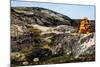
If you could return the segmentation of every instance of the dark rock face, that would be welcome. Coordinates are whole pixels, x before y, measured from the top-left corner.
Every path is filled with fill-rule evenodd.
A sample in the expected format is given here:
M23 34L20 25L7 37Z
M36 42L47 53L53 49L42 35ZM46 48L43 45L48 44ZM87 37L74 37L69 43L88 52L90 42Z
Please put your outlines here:
M38 58L40 62L41 61L44 60L50 57L51 55L52 57L52 51L48 49L44 48L34 48L31 53L29 53L27 57L31 62L34 58Z
M11 12L12 10L11 15L11 20L12 18L11 23L13 24L14 23L15 24L24 25L28 23L31 24L38 24L44 26L51 26L66 25L71 25L71 21L72 21L69 17L62 15L58 13L54 12L53 11L42 8L25 8L21 7L23 8L19 7L21 8L17 7L19 8L16 7L15 8L11 8Z
M76 58L80 57L81 55L85 55L85 57L88 53L90 56L90 54L94 56L95 50L95 45L94 40L95 34L94 36L95 31L95 27L93 23L91 24L93 27L93 34L89 34L85 35L86 34L80 34L78 33L79 25L79 20L71 19L70 18L66 16L55 12L47 9L36 7L26 7L28 8L20 7L12 7L11 10L11 63L15 65L30 65L41 64L45 64L50 61L54 60L56 60L51 63L59 62L63 61L62 62L69 61L70 58L71 60L71 57ZM61 58L62 58L65 57L65 59L64 61ZM61 60L58 61L59 57L60 57ZM56 59L57 57L58 59Z

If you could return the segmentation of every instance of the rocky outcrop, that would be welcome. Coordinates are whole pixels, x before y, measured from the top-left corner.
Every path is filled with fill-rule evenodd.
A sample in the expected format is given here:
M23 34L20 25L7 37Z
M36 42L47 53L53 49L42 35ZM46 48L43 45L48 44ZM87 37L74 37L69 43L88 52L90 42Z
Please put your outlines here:
M12 7L11 10L11 61L12 61L11 63L15 65L27 65L44 64L48 64L46 63L52 60L54 60L56 61L51 63L54 63L57 61L58 62L72 61L68 59L72 59L76 61L77 58L84 55L85 59L86 58L88 53L90 55L93 57L95 53L95 37L94 32L90 34L82 34L78 33L79 27L78 28L79 22L78 25L75 19L75 21L66 16L63 15L47 9L35 7L34 8ZM65 61L62 60L60 59L64 57L65 57ZM94 58L93 59L94 61ZM59 61L58 60L59 58Z
M13 24L14 23L15 24L24 25L28 23L33 24L38 24L44 26L50 26L65 25L71 25L71 21L73 21L68 17L58 13L54 12L53 11L42 8L37 8L39 7L35 8L23 8L19 7L21 8L14 7L16 8L11 8L12 13L11 14L11 23Z

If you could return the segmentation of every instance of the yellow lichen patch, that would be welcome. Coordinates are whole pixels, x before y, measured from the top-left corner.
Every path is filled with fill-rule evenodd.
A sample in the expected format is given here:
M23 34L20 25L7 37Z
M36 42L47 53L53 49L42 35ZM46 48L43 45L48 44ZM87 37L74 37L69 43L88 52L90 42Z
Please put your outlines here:
M91 33L91 26L87 17L84 17L80 23L79 33L88 34L86 33Z
M32 28L27 29L30 31L28 32L33 32L36 33L34 32L39 33L42 32L38 29Z
M46 44L42 47L45 48L49 48L48 44Z

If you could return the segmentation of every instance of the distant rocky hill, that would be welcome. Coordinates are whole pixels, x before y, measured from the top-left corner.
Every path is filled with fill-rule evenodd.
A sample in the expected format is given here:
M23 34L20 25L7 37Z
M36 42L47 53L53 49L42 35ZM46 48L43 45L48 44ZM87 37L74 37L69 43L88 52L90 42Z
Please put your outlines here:
M54 12L54 11L43 8L37 7L23 7L25 8L21 7L12 7L11 10L11 22L12 24L16 24L19 25L17 24L21 25L34 24L38 24L43 26L47 26L47 27L51 26L66 25L77 27L79 26L81 19L72 19L69 17L56 12ZM94 32L95 25L95 21L94 20L90 20L92 27L92 28Z
M11 8L11 22L17 24L25 24L29 23L42 25L45 26L50 26L65 25L71 25L72 20L68 17L64 15L58 13L47 9L37 7L31 8L32 7L28 8L23 8L19 7L21 8L14 7L16 8Z
M39 64L60 63L72 61L72 57L74 61L78 61L74 58L78 58L79 59L81 55L85 55L85 58L87 58L87 55L85 54L88 54L90 58L83 61L91 61L96 59L94 59L95 51L95 20L91 21L92 33L90 34L82 34L78 33L80 21L80 19L72 19L69 17L53 11L51 10L46 9L37 7L11 7L11 61L12 61L11 63L15 65L32 65ZM69 57L67 59L63 58L65 57ZM91 58L90 56L92 56L92 60ZM61 58L63 59L59 59L59 57ZM81 61L83 58L79 60ZM54 60L56 61L51 61ZM55 58L57 59L54 59Z

